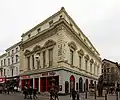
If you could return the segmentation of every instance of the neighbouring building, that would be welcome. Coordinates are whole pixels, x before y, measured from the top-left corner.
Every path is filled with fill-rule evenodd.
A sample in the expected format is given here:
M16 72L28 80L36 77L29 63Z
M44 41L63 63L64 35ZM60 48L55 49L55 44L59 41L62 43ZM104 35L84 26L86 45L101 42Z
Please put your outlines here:
M20 47L20 85L22 89L24 85L26 85L36 87L39 91L40 92L44 92L49 91L50 87L54 86L59 86L59 93L70 93L71 89L75 89L81 91L89 90L90 86L97 82L99 75L100 77L101 71L101 60L100 55L90 41L83 33L73 20L68 14L63 7L62 7L60 11L59 11L28 31L22 35L22 39Z
M5 54L0 55L0 83L5 83L6 80L5 79L7 74L6 69L7 71L7 66L6 61L7 53L3 53Z
M18 83L19 79L19 73L20 61L19 57L20 59L20 47L19 46L21 42L19 42L17 43L5 50L6 52L6 67L7 65L6 70L6 77L8 82L12 80L13 81L19 85L19 81Z
M120 84L120 65L116 62L111 61L106 59L103 59L102 62L102 72L104 84L106 86L114 86L115 87L117 83Z

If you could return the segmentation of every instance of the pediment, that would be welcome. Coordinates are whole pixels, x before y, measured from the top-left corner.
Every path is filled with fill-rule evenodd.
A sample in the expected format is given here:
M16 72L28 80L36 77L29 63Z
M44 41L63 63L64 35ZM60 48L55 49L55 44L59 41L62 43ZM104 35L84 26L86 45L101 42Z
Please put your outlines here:
M24 54L25 56L30 54L30 50L25 50Z
M68 43L68 45L69 47L75 49L73 50L77 50L77 46L76 46L75 42L72 41Z
M87 60L91 59L90 58L88 54L85 56L86 61Z
M36 45L33 49L33 52L36 52L41 50L41 46L40 45Z
M78 49L78 54L82 56L84 55L84 52L81 48L79 51Z
M91 61L89 62L94 63L94 60L92 59L89 60Z
M50 40L46 41L43 47L44 48L45 48L56 45L56 42L53 40Z

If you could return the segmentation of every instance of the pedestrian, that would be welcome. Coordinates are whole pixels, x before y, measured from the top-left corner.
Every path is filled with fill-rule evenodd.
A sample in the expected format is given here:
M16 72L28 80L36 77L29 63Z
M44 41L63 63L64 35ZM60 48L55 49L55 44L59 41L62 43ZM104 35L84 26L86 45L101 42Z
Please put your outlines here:
M25 85L23 89L24 99L27 99L28 94L27 93L27 87Z
M52 88L50 88L50 100L54 100L53 97L54 93L54 89Z
M29 89L28 87L29 98L32 99L32 95L33 89L31 85Z
M77 98L77 100L81 100L79 98L79 91L76 92Z
M72 89L72 100L75 100L76 96L76 92L75 89Z
M55 87L55 94L54 92L55 95L55 100L57 99L58 100L59 100L58 95L59 90L58 87Z
M37 94L36 96L37 92L37 88L34 88L33 91L33 99L37 99Z

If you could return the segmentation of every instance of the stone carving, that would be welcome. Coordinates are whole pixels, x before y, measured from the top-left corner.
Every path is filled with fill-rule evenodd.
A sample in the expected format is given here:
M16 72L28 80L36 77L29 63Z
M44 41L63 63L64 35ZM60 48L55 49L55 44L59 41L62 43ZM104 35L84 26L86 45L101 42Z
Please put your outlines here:
M69 47L75 49L73 50L77 50L77 46L76 46L75 42L72 41L68 43L68 45Z
M36 52L41 50L41 47L38 45L37 45L33 48L33 52Z
M59 45L58 46L58 56L62 55L62 44L61 44Z
M24 54L25 56L30 54L31 53L30 50L25 50Z
M91 59L90 58L88 54L85 56L86 61L87 60Z
M56 42L52 40L48 40L47 43L46 41L43 47L44 48L45 48L56 45Z
M84 55L84 52L81 48L79 51L78 49L78 54L82 56Z

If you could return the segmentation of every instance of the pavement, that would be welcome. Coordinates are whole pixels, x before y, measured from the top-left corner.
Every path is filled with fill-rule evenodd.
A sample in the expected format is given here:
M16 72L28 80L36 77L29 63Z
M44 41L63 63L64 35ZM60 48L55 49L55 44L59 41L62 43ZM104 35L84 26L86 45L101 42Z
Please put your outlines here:
M10 95L4 94L0 94L0 100L24 100L23 94L21 93L10 93ZM80 100L101 100L105 100L105 97L98 97L95 99L94 96L89 96L87 97L89 98L85 99L85 95L84 94L80 94ZM66 96L59 96L59 100L72 100L70 96L68 95ZM49 97L49 96L38 95L39 100L50 100ZM107 97L109 98L106 100L116 100L116 95L108 95Z

